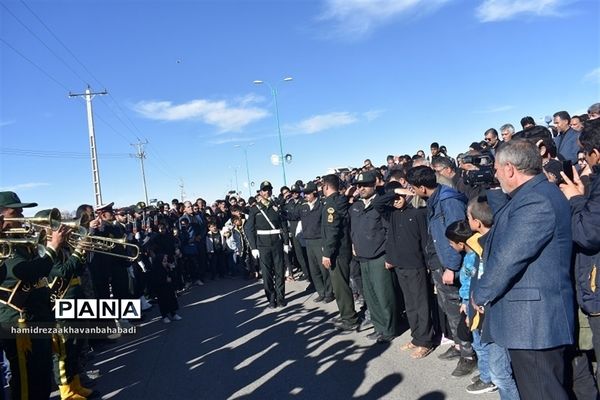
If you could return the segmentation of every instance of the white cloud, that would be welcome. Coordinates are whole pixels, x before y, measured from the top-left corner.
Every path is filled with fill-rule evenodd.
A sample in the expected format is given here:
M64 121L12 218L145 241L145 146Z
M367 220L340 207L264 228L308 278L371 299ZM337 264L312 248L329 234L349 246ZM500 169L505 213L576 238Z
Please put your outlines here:
M169 101L141 101L134 105L134 110L146 118L165 121L199 120L207 124L215 126L222 132L236 132L240 131L247 125L264 118L269 115L268 111L262 108L249 106L249 103L256 103L260 97L252 95L248 95L231 104L224 100L218 101L199 99L180 104L174 104Z
M14 120L6 120L4 121L0 121L0 127L2 127L14 124L15 123L17 122Z
M490 107L484 110L476 111L473 112L477 114L481 114L498 113L508 111L514 108L514 106L512 105L504 105L502 106Z
M16 192L33 189L40 187L49 186L51 185L49 183L41 182L28 182L30 183L25 183L13 185L13 186L2 187L1 186L0 191L11 191Z
M482 22L490 22L508 20L514 17L526 14L537 16L554 16L559 15L559 8L567 2L573 0L484 0L482 4L476 9L476 16Z
M451 0L326 0L326 10L317 18L322 21L332 21L334 25L334 29L337 33L345 36L358 37L364 36L379 26L386 23L395 18L408 14L422 13L430 11Z
M314 115L295 124L285 126L286 133L293 134L312 134L333 128L349 125L358 122L359 120L357 116L348 112L333 112L328 114Z
M584 76L584 81L589 82L591 82L596 84L600 84L600 67L591 71Z
M370 110L368 111L363 113L363 115L366 119L368 121L372 121L380 117L382 113L386 110Z

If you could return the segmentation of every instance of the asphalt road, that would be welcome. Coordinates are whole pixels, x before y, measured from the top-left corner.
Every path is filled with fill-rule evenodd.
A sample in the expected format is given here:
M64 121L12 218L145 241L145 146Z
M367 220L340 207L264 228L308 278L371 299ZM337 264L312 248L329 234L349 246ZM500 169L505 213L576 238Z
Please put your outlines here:
M239 279L212 281L201 287L194 287L179 298L181 321L164 324L155 305L138 325L137 334L124 337L97 354L87 365L87 369L99 369L101 374L94 389L101 391L103 399L258 399L408 399L421 400L466 399L479 397L465 392L465 388L470 382L470 377L455 378L450 375L457 361L441 361L436 356L447 349L445 345L423 360L414 360L398 348L410 338L408 331L388 345L375 344L365 337L372 329L340 335L330 321L337 314L335 303L325 304L312 302L315 293L305 293L306 282L295 282L286 285L288 307L274 310L267 308L261 283ZM498 399L498 394L478 395L484 399Z

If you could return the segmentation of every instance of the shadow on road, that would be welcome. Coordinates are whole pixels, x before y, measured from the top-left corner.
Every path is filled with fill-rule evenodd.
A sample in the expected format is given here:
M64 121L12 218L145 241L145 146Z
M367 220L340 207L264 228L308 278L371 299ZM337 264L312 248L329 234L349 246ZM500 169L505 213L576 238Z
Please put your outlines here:
M94 358L94 368L100 368L102 374L97 387L104 394L104 398L149 399L271 399L294 398L327 399L381 399L391 392L404 380L401 373L377 373L382 377L374 383L364 384L369 362L381 355L390 345L376 345L362 346L356 343L352 334L340 334L329 320L335 315L311 302L299 303L305 292L289 292L289 306L275 310L267 309L261 285L239 280L217 282L196 288L179 299L183 321L163 325L155 311L134 337L124 338L116 345ZM420 398L434 400L446 398L442 393L434 392Z

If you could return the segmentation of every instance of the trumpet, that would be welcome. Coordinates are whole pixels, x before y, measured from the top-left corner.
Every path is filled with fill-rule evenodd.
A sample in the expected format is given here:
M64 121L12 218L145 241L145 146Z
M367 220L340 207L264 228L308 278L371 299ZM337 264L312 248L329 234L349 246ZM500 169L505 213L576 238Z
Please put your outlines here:
M78 248L87 252L92 252L109 255L120 258L124 258L130 261L134 261L139 257L140 249L136 244L127 243L127 239L124 237L120 239L97 236L87 234L81 234L81 230L80 232L72 232L67 239L67 243L73 248ZM114 251L118 246L120 246L125 250L127 254L123 254Z
M26 237L17 238L11 237L0 237L0 260L11 258L15 254L17 247L26 247L31 249L35 249L40 257L44 257L46 250L46 245L47 241L46 232L43 230Z
M10 236L15 235L33 235L36 228L49 228L54 231L58 230L61 224L62 217L60 211L56 208L44 210L37 213L35 217L26 217L4 218L4 222L19 222L23 223L24 227L18 228L10 228L2 231L2 234Z

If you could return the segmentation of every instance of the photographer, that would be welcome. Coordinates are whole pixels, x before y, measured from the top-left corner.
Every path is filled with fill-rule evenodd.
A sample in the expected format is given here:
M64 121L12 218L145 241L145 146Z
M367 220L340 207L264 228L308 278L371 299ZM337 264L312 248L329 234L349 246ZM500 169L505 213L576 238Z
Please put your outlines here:
M495 184L493 165L494 159L491 154L474 150L470 150L467 154L458 156L460 173L460 177L452 179L456 184L456 190L466 195L468 199L475 198L483 194L486 189Z
M600 360L600 293L597 289L600 277L597 273L600 257L600 180L598 176L600 169L600 124L593 124L593 126L586 125L579 139L585 154L586 161L593 172L590 177L590 181L586 189L579 176L573 167L574 180L570 180L564 173L561 174L564 181L560 188L569 201L571 208L571 223L573 239L575 245L574 250L576 254L575 265L575 273L577 300L580 307L587 316L592 330L594 351L598 360Z

